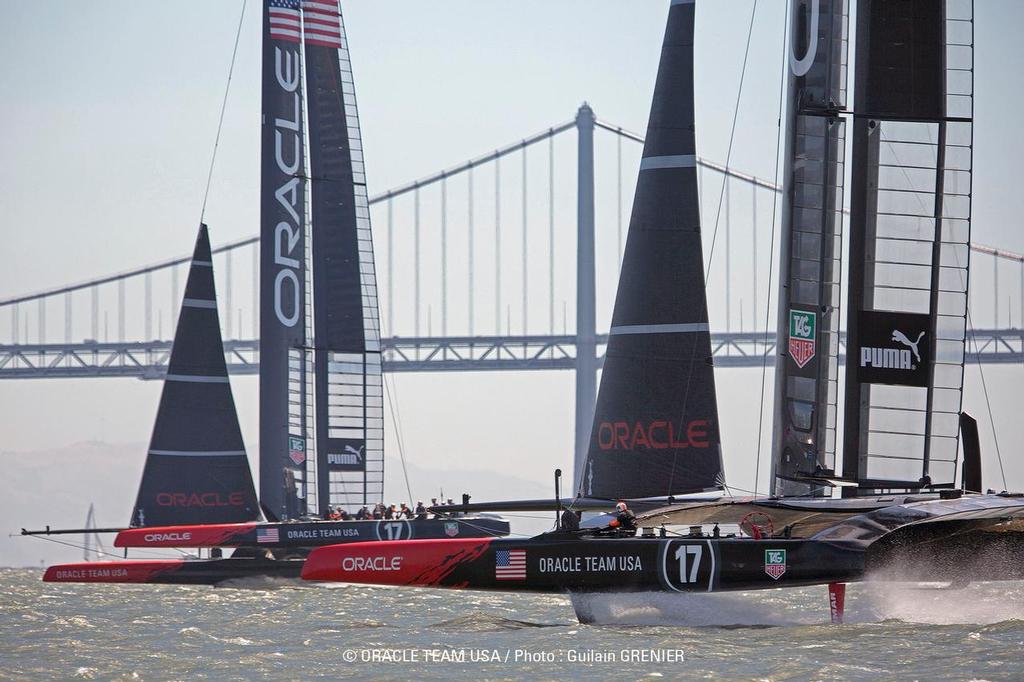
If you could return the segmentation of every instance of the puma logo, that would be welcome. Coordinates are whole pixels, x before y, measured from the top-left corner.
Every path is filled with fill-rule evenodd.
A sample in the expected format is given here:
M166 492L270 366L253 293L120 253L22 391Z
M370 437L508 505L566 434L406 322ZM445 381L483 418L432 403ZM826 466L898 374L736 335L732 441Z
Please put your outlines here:
M911 349L917 361L920 362L921 358L918 346L925 334L924 330L918 335L917 340L912 342L906 335L899 330L895 329L894 328L891 339L892 341L901 343Z

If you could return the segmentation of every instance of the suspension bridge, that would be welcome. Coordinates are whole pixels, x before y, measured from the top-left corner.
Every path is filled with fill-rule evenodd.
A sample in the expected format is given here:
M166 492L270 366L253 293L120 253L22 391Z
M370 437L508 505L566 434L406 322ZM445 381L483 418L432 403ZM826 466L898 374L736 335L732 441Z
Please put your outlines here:
M455 166L374 196L371 200L384 328L385 370L390 372L577 370L577 395L594 395L608 327L642 137L599 119L585 103L572 120ZM159 380L165 373L178 306L180 277L189 259L183 256L126 271L0 300L0 379L127 377ZM776 348L774 332L765 330L770 279L770 249L779 188L771 181L700 158L699 165L705 245L716 243L718 263L708 264L713 348L716 367L759 367ZM1024 353L1024 255L972 243L972 317L967 359L987 363L1021 363ZM228 370L241 375L258 373L258 237L222 244L214 250Z

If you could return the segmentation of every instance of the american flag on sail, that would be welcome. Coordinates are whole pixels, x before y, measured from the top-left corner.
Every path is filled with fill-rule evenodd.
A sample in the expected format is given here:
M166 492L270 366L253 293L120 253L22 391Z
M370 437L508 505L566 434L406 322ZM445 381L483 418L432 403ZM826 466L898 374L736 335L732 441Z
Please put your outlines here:
M498 580L526 580L526 550L519 549L517 550L497 550L495 554L495 578Z
M279 543L279 531L277 527L272 527L270 528L257 528L257 543Z
M336 0L302 0L302 18L305 43L336 48L342 48L340 16Z
M299 10L300 0L267 0L269 20L270 38L292 42L300 43L300 14Z

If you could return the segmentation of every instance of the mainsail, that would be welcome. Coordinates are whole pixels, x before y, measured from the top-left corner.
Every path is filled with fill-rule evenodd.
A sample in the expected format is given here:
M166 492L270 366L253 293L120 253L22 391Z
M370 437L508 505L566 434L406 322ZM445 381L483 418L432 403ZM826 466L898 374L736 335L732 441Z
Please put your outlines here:
M264 22L262 232L261 243L261 500L274 516L287 519L322 512L328 504L358 505L381 500L383 484L383 393L376 284L361 141L351 68L340 8L336 0L265 0Z
M973 20L970 0L859 0L857 11L857 39L852 159L850 268L843 474L873 488L911 487L955 482L966 324L971 193L973 90Z
M795 495L823 492L822 488L793 479L835 469L838 372L841 254L845 135L846 84L848 12L847 0L793 0L787 75L787 104L783 178L784 183L780 259L779 316L778 338L782 340L777 357L771 490L774 494Z
M206 225L199 230L147 458L131 521L132 526L147 526L196 523L229 523L257 520L260 514L227 372L216 301L210 245Z
M306 221L305 199L306 185L301 46L298 0L265 0L263 22L261 230L260 286L260 498L264 508L277 518L296 518L305 512L308 413L311 398L307 389Z
M311 181L312 249L315 355L315 410L318 494L322 504L340 504L350 507L381 499L383 492L383 401L378 302L368 200L357 106L343 20L337 1L304 1L302 7L308 107Z
M694 3L675 1L670 8L618 289L590 443L579 494L591 497L656 497L720 487L723 481L716 397L707 312L696 170L693 83Z

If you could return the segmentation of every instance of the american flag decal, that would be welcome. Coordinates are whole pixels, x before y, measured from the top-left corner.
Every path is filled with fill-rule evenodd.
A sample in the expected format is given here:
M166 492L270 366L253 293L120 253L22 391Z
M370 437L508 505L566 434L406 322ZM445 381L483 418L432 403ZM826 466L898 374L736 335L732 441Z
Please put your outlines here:
M270 528L257 528L257 543L279 543L279 530L275 526Z
M526 580L526 550L519 549L517 550L497 550L495 554L495 578L498 580Z
M307 44L326 46L340 49L342 47L340 17L336 0L302 0L302 18L304 39Z
M300 15L299 8L300 0L267 0L267 4L269 19L270 39L283 40L296 43L300 42Z

